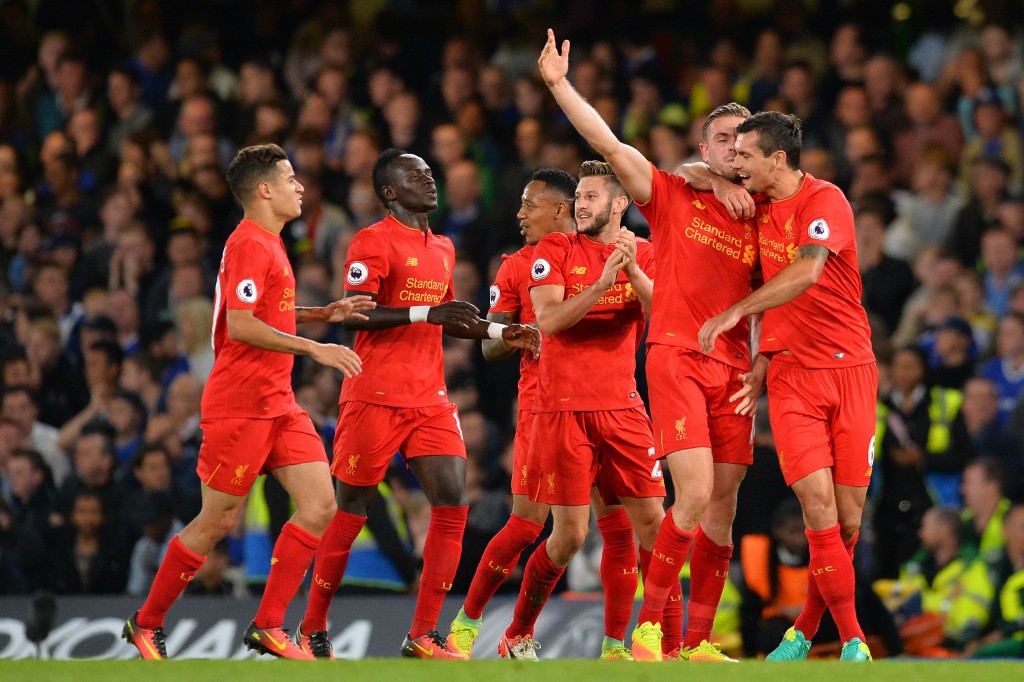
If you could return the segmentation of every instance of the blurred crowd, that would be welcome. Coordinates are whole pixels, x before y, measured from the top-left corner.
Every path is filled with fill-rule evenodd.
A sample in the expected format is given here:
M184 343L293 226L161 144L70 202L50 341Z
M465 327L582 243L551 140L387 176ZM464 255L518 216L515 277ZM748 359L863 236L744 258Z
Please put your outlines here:
M575 175L582 160L595 157L561 115L534 68L547 25L574 41L570 79L619 136L667 171L699 158L700 125L711 108L730 101L796 114L804 123L803 169L840 185L854 206L861 273L881 376L874 478L857 563L900 626L925 613L938 614L943 651L975 650L980 639L1024 638L1024 528L1024 423L1024 146L1024 43L1018 2L913 2L767 0L690 2L314 1L3 0L0 14L0 593L145 594L169 538L198 511L199 397L214 360L209 340L218 263L225 239L241 217L223 174L238 147L272 141L287 149L304 189L303 214L282 233L296 272L298 305L322 305L341 296L347 247L356 231L384 217L369 176L379 152L397 146L426 158L439 182L440 206L430 218L434 231L452 237L460 258L453 271L456 295L486 310L486 291L502 255L521 246L517 216L523 187L537 167L559 167ZM445 371L466 439L471 510L457 588L467 586L483 546L506 520L518 363L486 364L474 342L448 339ZM383 583L377 560L353 561L343 589L404 591L414 584L430 507L398 459L357 550L385 559L395 569ZM189 589L209 594L243 594L265 574L269 548L290 512L286 494L269 480L253 495L244 521ZM800 548L781 549L768 519L787 493L779 484L766 420L760 420L759 461L744 485L736 534L765 538L770 571L803 561ZM293 387L331 450L341 378L337 373L297 357ZM744 613L776 616L777 579L746 584L739 570L735 587L767 604ZM588 547L570 573L570 589L591 589L599 547ZM349 343L344 330L314 323L299 330L306 336ZM625 222L644 235L644 218L632 208ZM967 601L976 611L956 620Z

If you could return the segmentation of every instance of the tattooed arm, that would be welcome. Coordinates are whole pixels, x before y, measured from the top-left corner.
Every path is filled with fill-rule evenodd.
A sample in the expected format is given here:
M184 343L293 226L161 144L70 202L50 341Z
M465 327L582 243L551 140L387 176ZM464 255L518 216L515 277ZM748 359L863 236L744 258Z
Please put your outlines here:
M508 345L502 338L492 339L489 338L482 341L482 349L485 359L490 362L500 360L511 356L517 349ZM488 313L486 321L504 325L508 325L517 322L514 315L508 312L499 312L495 313Z
M711 353L718 336L736 326L744 317L778 307L794 299L815 284L821 275L830 252L825 246L814 244L799 247L794 261L761 287L722 313L706 321L698 334L698 342L705 353Z

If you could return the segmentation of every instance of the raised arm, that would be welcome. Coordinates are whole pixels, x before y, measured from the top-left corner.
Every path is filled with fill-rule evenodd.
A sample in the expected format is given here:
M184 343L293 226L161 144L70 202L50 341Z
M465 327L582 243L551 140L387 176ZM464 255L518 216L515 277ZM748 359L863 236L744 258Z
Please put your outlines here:
M623 269L640 303L645 315L650 315L653 296L653 282L637 262L637 250L635 233L624 227L617 234L615 246L628 261Z
M798 248L794 261L758 289L720 314L706 321L698 334L698 342L705 353L711 353L718 336L734 327L744 317L783 305L806 291L817 282L823 271L829 254L828 247L815 244L808 244Z
M621 142L596 111L576 90L567 79L570 44L568 40L563 40L561 55L558 50L553 30L548 28L547 41L538 60L541 75L558 104L575 128L587 141L612 166L623 185L634 201L643 204L651 198L653 176L650 162L636 149Z

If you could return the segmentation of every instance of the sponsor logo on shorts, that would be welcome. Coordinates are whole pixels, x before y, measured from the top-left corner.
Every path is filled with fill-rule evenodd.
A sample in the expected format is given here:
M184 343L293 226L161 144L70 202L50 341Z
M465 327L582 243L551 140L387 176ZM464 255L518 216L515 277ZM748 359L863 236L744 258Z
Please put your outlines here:
M241 486L243 483L243 478L245 474L249 467L249 465L240 465L236 467L234 477L231 482L232 485Z
M491 309L499 302L500 298L500 288L496 285L492 285L489 290L489 305Z
M239 300L245 303L250 304L256 301L258 294L257 288L254 281L251 279L244 279L236 286L236 294Z
M351 285L358 285L363 283L367 280L369 273L367 266L363 263L359 261L355 261L350 264L346 278L347 283Z
M524 465L521 470L521 485L526 487L527 483L527 467L528 466Z
M653 447L649 447L647 453L649 458L650 457L654 457L656 453L656 449Z
M834 354L834 359L838 360L842 360L845 356L845 352L838 352Z
M361 455L350 455L348 459L348 466L346 470L346 475L354 475L356 472L357 466Z
M549 495L555 493L555 473L547 474L548 490Z
M869 466L867 475L870 475L875 455L875 436L873 435L870 440L868 448L868 464Z
M675 435L676 440L683 440L687 439L686 423L686 417L684 416L675 422L676 436Z
M650 474L652 479L663 479L663 472L660 460L655 462Z

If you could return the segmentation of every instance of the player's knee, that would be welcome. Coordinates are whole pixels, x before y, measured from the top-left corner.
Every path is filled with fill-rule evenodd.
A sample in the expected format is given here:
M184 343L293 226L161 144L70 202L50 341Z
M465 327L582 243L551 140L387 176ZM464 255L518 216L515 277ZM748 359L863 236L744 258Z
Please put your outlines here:
M308 518L310 525L316 529L321 533L326 529L334 517L338 509L336 502L332 494L327 496L319 496L305 504L303 510Z
M844 543L848 542L853 539L860 529L860 519L850 520L846 520L840 519L840 531L841 537Z

